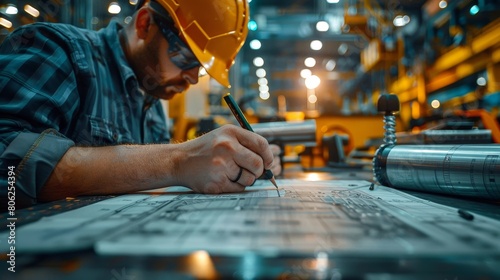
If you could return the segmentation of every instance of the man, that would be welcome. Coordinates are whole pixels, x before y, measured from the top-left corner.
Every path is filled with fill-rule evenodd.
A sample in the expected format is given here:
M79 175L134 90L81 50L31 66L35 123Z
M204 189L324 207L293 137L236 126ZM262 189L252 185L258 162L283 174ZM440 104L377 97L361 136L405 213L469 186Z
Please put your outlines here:
M224 126L193 140L178 144L168 144L165 116L158 98L169 99L198 82L199 67L204 67L212 78L229 87L228 72L247 35L248 3L243 0L185 0L178 3L172 0L155 0L141 3L131 22L124 27L112 22L108 27L97 32L79 29L70 25L39 23L22 27L13 32L0 47L0 159L1 163L0 188L3 200L7 197L7 187L15 186L16 205L55 200L70 196L126 193L174 185L184 185L199 193L239 192L262 174L265 168L280 173L279 162L273 161L273 153L265 138L233 125Z

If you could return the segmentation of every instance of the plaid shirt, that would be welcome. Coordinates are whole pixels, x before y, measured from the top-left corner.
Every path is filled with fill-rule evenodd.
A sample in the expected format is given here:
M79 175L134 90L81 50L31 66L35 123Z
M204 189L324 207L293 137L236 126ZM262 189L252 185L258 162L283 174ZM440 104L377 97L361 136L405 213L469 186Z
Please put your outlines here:
M137 79L127 62L119 41L118 32L122 27L114 22L107 27L97 32L78 28L64 24L38 23L21 27L8 36L0 47L0 196L2 201L7 197L8 175L8 166L15 166L16 204L35 203L37 195L58 162L71 146L98 146L131 143L164 143L169 141L165 117L161 102L140 91Z

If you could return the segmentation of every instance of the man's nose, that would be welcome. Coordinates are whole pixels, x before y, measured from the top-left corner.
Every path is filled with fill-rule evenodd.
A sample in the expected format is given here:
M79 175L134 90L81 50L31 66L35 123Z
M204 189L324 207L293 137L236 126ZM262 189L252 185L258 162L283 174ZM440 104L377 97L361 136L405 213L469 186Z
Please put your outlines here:
M199 67L194 67L194 68L182 71L182 77L191 84L195 84L198 83Z

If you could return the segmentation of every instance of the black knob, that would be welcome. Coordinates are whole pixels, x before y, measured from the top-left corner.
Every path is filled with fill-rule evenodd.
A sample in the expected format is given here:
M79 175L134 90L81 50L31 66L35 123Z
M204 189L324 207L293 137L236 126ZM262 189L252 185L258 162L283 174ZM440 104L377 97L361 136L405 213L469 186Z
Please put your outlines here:
M377 104L377 110L380 112L384 112L386 116L391 115L392 115L400 110L400 105L398 96L394 94L381 94L379 98Z

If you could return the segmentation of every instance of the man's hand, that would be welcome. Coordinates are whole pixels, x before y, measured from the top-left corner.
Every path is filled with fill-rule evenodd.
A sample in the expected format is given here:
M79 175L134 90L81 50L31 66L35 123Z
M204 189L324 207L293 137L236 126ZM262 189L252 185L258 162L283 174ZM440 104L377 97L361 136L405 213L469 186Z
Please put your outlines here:
M270 169L278 175L281 171L280 164L273 161L275 152L279 156L279 147L269 145L266 139L259 135L233 125L225 125L219 128L190 141L178 145L181 153L185 155L180 160L176 174L179 184L190 188L197 192L208 193L239 192L243 190L263 174L264 169Z

